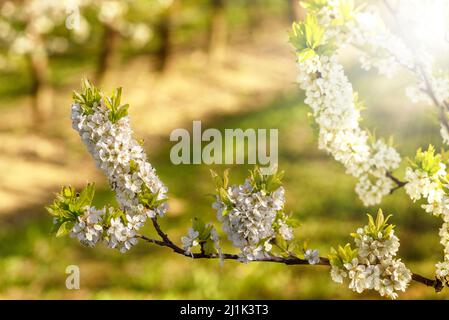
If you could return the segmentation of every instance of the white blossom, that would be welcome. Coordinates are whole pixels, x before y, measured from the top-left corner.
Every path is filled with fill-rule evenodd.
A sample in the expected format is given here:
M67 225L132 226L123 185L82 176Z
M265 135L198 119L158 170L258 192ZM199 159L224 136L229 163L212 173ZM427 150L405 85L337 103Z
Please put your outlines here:
M307 249L304 253L304 259L308 261L310 265L318 264L320 261L319 255L319 251L317 250Z
M77 238L83 245L91 247L95 246L102 238L103 228L103 218L106 209L98 210L94 207L86 207L84 214L79 216L72 229L70 234L72 238Z
M272 248L270 241L278 234L287 241L293 239L293 232L291 227L284 221L279 213L283 210L284 204L284 190L282 186L270 193L263 190L255 190L251 184L248 178L243 185L234 185L227 188L227 196L232 204L229 208L217 195L217 200L212 206L217 212L217 217L222 223L223 230L227 233L228 239L232 242L234 246L241 249L241 261L247 261L254 260L266 257L268 253ZM277 232L274 227L276 223L278 225ZM228 211L223 215L224 210Z
M358 293L362 293L366 290L375 290L382 296L388 297L396 300L398 291L405 291L412 278L412 272L396 257L399 247L399 240L394 234L393 227L387 223L380 211L376 222L371 218L369 225L358 229L355 235L353 234L356 249L352 250L349 245L343 249L346 253L343 257L336 251L330 256L331 268L331 276L332 280L338 283L343 283L346 278L349 280L349 288ZM347 257L351 257L349 261Z
M321 56L318 64L315 58L298 63L299 75L297 79L300 86L306 93L305 103L312 108L315 120L319 127L319 148L332 154L336 160L342 163L346 168L347 173L359 178L356 190L365 205L371 205L378 204L385 195L389 194L393 186L392 181L386 177L387 172L395 170L399 165L401 159L395 149L379 140L369 144L368 134L359 127L360 111L356 104L352 87L344 73L343 68L336 60L335 56L329 57Z
M199 245L198 236L199 236L199 232L194 230L193 228L189 228L188 233L188 235L184 236L181 239L181 243L182 241L184 251L188 254L192 253L191 252L191 248L192 248Z

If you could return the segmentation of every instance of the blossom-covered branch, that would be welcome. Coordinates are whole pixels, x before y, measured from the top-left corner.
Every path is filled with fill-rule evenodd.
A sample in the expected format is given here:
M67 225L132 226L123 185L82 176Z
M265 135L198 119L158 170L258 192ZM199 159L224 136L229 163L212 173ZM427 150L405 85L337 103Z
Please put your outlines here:
M416 25L425 30L426 22L423 18L427 7L439 9L443 14L449 12L449 3L436 0L429 0L424 9L422 1L397 1L397 9L393 9L386 0L386 8L395 16L401 37L391 34L376 11L361 11L355 8L352 0L310 0L304 2L310 13L306 21L292 26L291 42L297 51L299 72L298 82L305 91L307 97L305 102L312 107L315 120L320 130L320 148L329 152L347 167L347 172L360 179L356 190L365 205L379 204L383 196L405 186L407 192L414 201L426 198L428 203L422 206L426 211L443 218L445 222L440 230L441 242L445 248L444 253L444 261L437 264L436 275L440 285L449 285L448 205L449 201L445 155L435 155L435 150L431 147L424 153L418 149L416 161L411 168L407 168L406 181L401 181L392 174L393 169L398 167L400 159L395 150L391 147L378 155L374 155L367 143L366 132L357 127L360 113L358 96L353 93L351 85L336 61L337 50L350 44L362 49L361 63L364 69L376 68L382 74L391 77L402 67L412 71L417 76L417 87L408 88L407 94L414 101L427 98L440 109L441 132L444 142L449 143L448 121L449 77L445 74L434 70L435 59L431 56L425 43L411 43L402 29L403 24L413 29ZM351 248L347 248L347 254L352 254ZM391 183L395 183L397 187L391 188ZM410 10L410 8L421 8L418 10ZM383 180L384 175L390 180ZM375 185L370 181L375 178Z
M156 218L153 218L153 224L162 240L157 240L149 238L143 235L139 235L138 237L152 244L172 249L175 253L194 259L211 259L234 260L240 260L240 256L236 254L223 253L220 255L216 254L194 253L189 253L184 250L172 242L167 235L161 229ZM300 258L296 256L292 255L285 257L268 255L254 260L251 262L267 262L278 263L287 265L316 266L332 266L328 258L324 257L317 257L318 262L311 264L309 260ZM436 292L440 292L443 288L443 284L437 279L431 279L415 273L411 273L411 279L416 282L434 288Z
M306 5L310 12L304 22L295 23L290 37L290 41L297 53L299 75L297 79L299 86L305 91L306 97L305 101L312 109L312 115L318 128L319 142L319 148L332 154L334 158L345 166L347 173L357 178L356 192L366 206L379 204L384 196L390 194L396 183L387 175L399 167L401 159L398 153L393 147L391 141L387 143L381 139L377 139L367 131L360 128L361 112L364 106L345 74L343 67L337 60L339 49L361 38L363 34L358 26L353 7L352 1L306 1Z
M241 256L237 254L221 253L223 254L211 253L213 254L200 253L196 253L188 252L174 243L174 242L169 239L168 235L163 232L158 223L156 218L153 218L153 224L158 234L162 240L158 240L147 237L143 235L138 235L138 237L145 241L159 246L166 247L172 249L176 253L188 257L195 259L210 259L233 260L241 260ZM261 257L251 261L254 262L269 262L280 263L288 265L316 265L329 266L329 259L322 257L318 257L320 261L314 264L310 264L309 260L300 258L292 255L287 257L275 256L269 256Z
M431 145L427 151L418 150L415 159L407 169L404 182L392 174L402 161L390 140L377 139L360 125L363 106L337 59L338 50L350 44L365 50L361 57L362 67L368 69L375 67L382 74L390 76L396 73L399 66L418 72L418 84L442 110L442 114L446 119L449 79L432 75L432 65L402 40L381 27L379 16L371 12L357 11L352 0L309 0L303 2L310 11L305 21L293 25L290 41L296 50L299 74L297 81L306 94L305 103L311 107L319 138L319 148L328 152L345 166L347 172L358 179L356 191L366 206L380 203L384 196L402 187L414 202L424 199L422 206L427 212L443 219L444 223L440 230L441 243L444 247L444 260L436 264L435 280L411 272L398 256L400 243L394 227L380 209L376 218L368 214L368 224L359 228L352 234L353 242L331 249L327 258L319 256L319 251L308 247L308 243L295 238L296 221L284 211L285 191L282 184L283 172L266 175L256 167L242 184L231 184L228 170L221 176L211 170L215 188L215 200L212 206L223 231L233 246L239 250L238 254L223 253L220 236L213 223L205 223L198 217L192 218L192 226L181 240L182 246L177 245L161 228L157 220L167 212L167 189L149 162L142 146L133 136L128 115L128 105L121 104L122 90L118 89L111 95L106 95L87 81L83 82L82 92L73 94L72 123L98 166L106 175L111 188L115 193L118 207L109 206L99 209L93 206L94 184L89 184L80 193L71 187L64 187L48 210L54 217L54 225L57 236L69 234L91 248L101 242L124 253L141 239L155 245L170 248L174 253L195 259L236 260L242 262L270 262L291 265L315 265L330 266L331 279L339 283L347 282L349 288L358 293L373 289L383 296L395 299L400 291L405 291L412 280L434 288L437 293L449 284L449 175L446 169L449 156L442 151L439 155ZM153 239L139 233L140 228L150 218L159 239ZM449 134L443 122L442 137L449 142Z
M405 291L412 279L440 291L445 283L439 278L434 280L412 273L396 256L399 246L399 240L394 234L394 228L380 210L376 220L369 216L369 224L353 234L355 249L349 244L332 250L328 258L320 257L318 251L308 247L307 243L295 239L293 230L297 224L284 210L284 189L282 185L283 172L265 175L256 167L242 185L231 185L228 171L221 176L211 171L215 186L215 201L212 206L216 211L217 217L233 246L241 251L237 254L222 253L220 236L212 223L205 224L198 216L192 220L192 226L181 240L182 247L173 242L159 225L158 218L164 216L167 210L167 190L148 161L142 146L133 137L126 105L121 104L122 90L118 89L111 95L106 95L85 80L81 92L74 92L72 110L73 128L78 131L82 140L98 166L107 176L111 188L115 193L118 207L109 206L99 209L93 206L94 184L89 184L80 193L71 187L63 187L53 204L46 208L54 218L54 228L57 236L68 234L77 239L84 245L92 247L101 242L124 253L141 239L155 245L169 248L175 253L195 259L205 259L236 260L242 262L270 262L291 265L315 265L330 266L332 279L337 282L349 281L349 288L357 292L376 290L382 296L397 298L397 291ZM159 239L152 239L140 234L139 230L149 217Z

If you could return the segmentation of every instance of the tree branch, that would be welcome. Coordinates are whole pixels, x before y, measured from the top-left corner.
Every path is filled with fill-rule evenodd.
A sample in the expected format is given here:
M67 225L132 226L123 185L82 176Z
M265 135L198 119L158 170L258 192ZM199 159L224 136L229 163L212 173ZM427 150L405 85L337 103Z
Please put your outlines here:
M392 194L399 189L403 187L408 183L400 180L396 177L390 172L388 172L387 171L386 176L393 181L396 185L397 186L392 189L391 188L390 194Z
M239 255L225 253L221 255L216 254L194 253L189 253L185 251L170 240L167 234L163 232L158 223L156 217L152 219L153 225L157 233L161 237L162 241L149 238L143 235L138 235L139 238L153 244L163 247L171 248L174 252L183 256L194 259L212 259L235 260L239 260ZM331 266L328 258L320 257L319 263L312 265L306 260L294 256L284 257L271 255L264 258L253 260L250 262L268 262L289 265L318 266ZM430 279L416 273L412 273L412 280L423 285L434 288L435 292L439 292L443 289L443 285L441 281L437 279Z

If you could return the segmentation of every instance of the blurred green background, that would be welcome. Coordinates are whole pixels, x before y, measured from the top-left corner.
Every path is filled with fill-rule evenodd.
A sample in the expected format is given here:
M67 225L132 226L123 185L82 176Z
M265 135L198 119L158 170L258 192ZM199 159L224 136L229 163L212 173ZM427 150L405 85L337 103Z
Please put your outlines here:
M55 36L68 39L64 50L56 53L46 49L39 56L37 45L23 55L12 51L13 40L21 35L29 36L29 21L13 22L18 32L0 43L3 64L0 79L0 298L7 299L276 299L324 299L379 298L375 293L357 294L332 282L327 267L284 266L266 263L241 264L230 260L222 268L217 261L194 261L142 242L125 255L100 247L94 249L84 248L74 239L56 239L50 232L53 219L43 210L63 183L81 187L88 181L96 181L98 188L95 201L97 205L113 202L113 195L70 124L71 90L78 89L81 76L91 78L108 91L117 86L124 87L124 101L131 103L130 114L136 136L144 139L150 160L169 189L169 213L160 223L176 242L187 231L192 217L198 216L217 225L209 194L214 189L207 165L172 165L169 158L170 148L169 133L176 128L191 128L193 120L202 120L203 127L224 128L279 128L279 167L286 172L285 181L287 208L301 223L295 235L326 255L330 247L348 242L349 233L366 223L366 212L375 213L378 207L364 208L354 192L355 179L346 175L343 167L317 148L317 140L308 122L308 109L295 82L295 56L287 42L290 23L304 15L295 1L279 0L165 0L136 0L127 2L125 13L111 23L98 19L102 0L81 9L90 27L87 41L72 41L63 23L36 41L45 49L47 40ZM383 137L394 135L397 147L403 157L413 156L418 147L426 147L429 142L440 147L437 118L430 106L412 105L405 97L404 89L411 80L406 74L392 81L360 70L353 51L347 50L340 55L349 77L367 105L363 125ZM443 251L438 238L439 220L425 213L401 190L383 200L382 209L391 215L401 242L400 255L413 271L431 277ZM420 284L412 283L408 291L398 297L403 299L428 298L449 298L449 291L438 294ZM145 25L146 42L136 47L132 42L132 32L117 29L118 20ZM67 265L79 265L81 272L81 290L67 290L65 286ZM238 184L245 178L249 166L231 167L231 181ZM3 20L13 20L10 9L1 10L0 36ZM11 1L16 9L31 1ZM404 166L395 174L403 178ZM227 166L212 166L219 172ZM231 246L225 245L227 252L235 252ZM148 225L144 234L153 234Z

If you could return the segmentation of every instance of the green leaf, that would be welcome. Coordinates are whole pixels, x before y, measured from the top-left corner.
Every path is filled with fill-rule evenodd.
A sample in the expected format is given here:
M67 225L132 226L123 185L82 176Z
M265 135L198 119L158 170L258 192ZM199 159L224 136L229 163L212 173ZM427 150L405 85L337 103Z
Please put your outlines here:
M306 17L305 22L305 28L306 40L309 48L314 49L318 47L321 43L325 32L324 28L320 26L317 19L315 15L308 14Z
M313 14L307 14L304 22L293 23L292 30L289 35L289 41L294 47L297 53L299 62L303 62L317 55L330 55L335 49L334 43L325 43L324 40L325 29L319 23L317 17Z
M304 8L309 12L315 13L319 11L324 7L328 5L328 0L303 0L299 1L300 5Z
M227 208L224 208L222 212L222 215L223 217L229 214L230 212L231 211Z
M354 7L354 1L352 0L339 0L338 7L339 16L333 20L333 25L335 26L339 26L343 25L349 21L353 19Z
M120 105L122 93L122 87L120 87L116 89L114 97L115 106L117 109Z
M58 230L56 234L56 237L61 237L66 235L69 234L72 229L73 228L75 223L73 222L67 221L65 222L64 222L60 225Z
M86 206L90 206L94 197L95 191L95 184L93 183L88 183L87 185L82 191L79 195L76 201L77 205L77 208L80 209L84 208Z
M229 169L225 169L223 173L223 188L227 189L229 184Z
M209 239L202 243L202 248L205 254L208 255L215 254L217 250L216 250L214 241L213 241L210 239Z
M317 55L315 51L314 50L309 48L306 48L298 52L298 60L299 62L303 62L307 60L312 58Z
M160 191L153 193L151 190L146 184L143 184L140 191L137 196L138 199L140 204L141 204L146 208L150 209L154 209L156 208L168 200L167 198L163 198L158 200L159 192Z
M301 23L293 23L292 26L292 30L289 35L289 41L298 52L302 51L302 50L307 48L307 44L306 40L305 29L304 23L300 22Z
M430 176L434 176L440 169L440 165L442 161L442 156L439 154L435 154L435 148L431 145L429 145L428 150L423 152L421 148L417 150L416 156L414 161L413 166L428 173Z
M229 197L226 189L222 188L221 187L218 191L218 195L221 201L227 206L232 206L232 202Z
M134 159L131 159L129 164L130 168L130 174L132 174L138 171L139 169L137 164Z
M74 197L76 193L75 194L75 189L70 186L64 186L62 189L62 194L64 198L70 199Z
M93 114L95 106L100 104L102 96L100 91L94 86L93 86L91 82L84 77L81 81L81 93L74 91L72 96L74 102L79 104L83 110L83 114Z
M119 107L116 115L117 119L118 120L128 115L129 104L126 104Z
M200 237L202 233L204 233L206 226L204 222L200 219L196 217L195 216L192 220L192 226L193 230L197 231L199 234L199 238L202 239L201 237Z
M94 195L94 183L90 183L78 194L73 187L67 186L62 187L61 192L56 194L56 198L52 204L46 207L49 214L56 218L58 222L76 221L77 217L84 213L85 209L84 208L91 205Z

